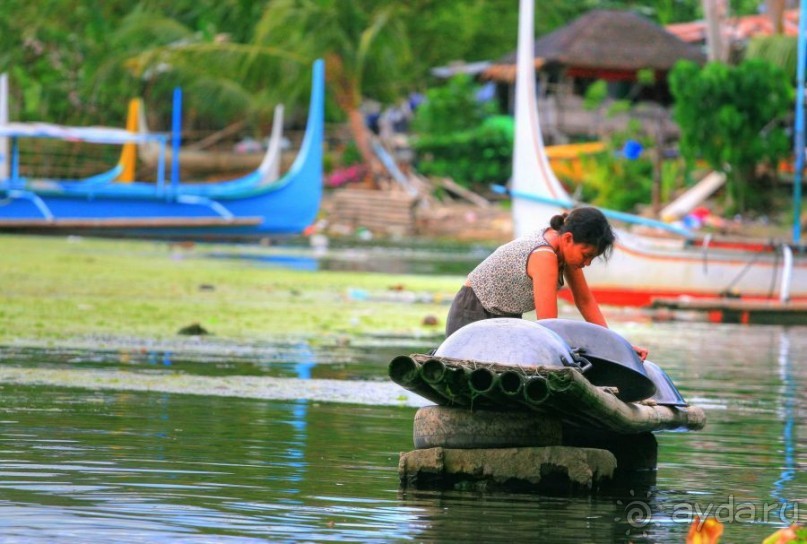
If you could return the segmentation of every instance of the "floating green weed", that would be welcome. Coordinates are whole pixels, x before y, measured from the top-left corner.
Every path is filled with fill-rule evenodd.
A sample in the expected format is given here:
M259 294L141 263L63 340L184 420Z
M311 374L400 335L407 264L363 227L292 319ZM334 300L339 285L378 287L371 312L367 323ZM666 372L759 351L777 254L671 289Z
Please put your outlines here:
M58 342L68 339L129 338L166 341L177 337L177 330L197 322L218 340L246 343L261 342L292 336L327 341L321 336L336 335L388 334L439 335L448 306L443 301L449 299L461 283L461 278L348 272L302 271L261 268L236 260L194 258L194 253L206 246L179 253L167 243L83 238L15 236L0 236L0 344ZM428 295L433 302L399 302L387 300L392 286ZM439 324L431 327L422 325L424 315L438 316ZM358 298L350 294L358 291L367 296Z

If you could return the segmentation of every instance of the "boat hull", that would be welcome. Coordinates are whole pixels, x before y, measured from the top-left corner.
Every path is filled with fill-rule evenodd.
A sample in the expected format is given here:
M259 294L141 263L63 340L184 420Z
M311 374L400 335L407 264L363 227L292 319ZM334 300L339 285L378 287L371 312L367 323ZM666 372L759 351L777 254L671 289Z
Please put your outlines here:
M23 180L10 180L0 188L3 204L0 208L0 230L53 231L101 231L110 234L169 236L235 237L298 234L315 221L321 204L324 125L324 64L318 60L314 66L309 116L303 141L298 156L288 172L276 181L266 182L259 178L260 172L238 180L206 184L204 192L188 190L180 183L102 183L98 184L45 182L38 185L25 184Z
M687 246L685 241L670 240L675 247L660 247L624 232L619 232L615 250L608 262L597 262L586 270L586 277L597 300L605 304L632 306L646 306L658 298L685 297L697 298L736 297L751 300L778 300L782 292L784 265L782 256L774 247L767 250L734 250ZM807 300L807 259L797 255L793 261L791 277L788 287L789 299L793 301ZM569 299L570 294L562 293Z
M743 243L727 244L685 233L675 227L623 213L603 211L610 217L645 225L648 234L616 229L617 243L607 264L599 260L586 270L586 280L599 303L632 306L648 306L657 298L688 297L698 298L735 297L751 300L807 301L807 252L802 248L788 248L784 245ZM521 0L520 6L515 115L516 123L512 186L514 231L518 237L547 227L552 216L573 208L575 204L552 170L541 135L535 90L535 73L533 53L534 29L534 0ZM572 295L567 291L560 294L569 301Z
M232 199L200 199L125 197L37 194L35 200L17 197L9 200L0 211L0 229L52 230L67 229L103 230L109 233L131 230L153 234L190 234L255 235L299 233L314 221L318 212L320 196L317 187L303 183L289 183L284 187L270 193ZM45 208L50 217L43 214Z

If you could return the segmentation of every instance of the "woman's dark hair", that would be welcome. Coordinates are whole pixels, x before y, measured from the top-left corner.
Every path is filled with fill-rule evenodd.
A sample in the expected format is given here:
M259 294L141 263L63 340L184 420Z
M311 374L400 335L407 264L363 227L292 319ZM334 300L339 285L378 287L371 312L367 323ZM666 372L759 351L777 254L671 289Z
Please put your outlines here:
M568 213L553 216L550 221L550 227L560 234L571 233L575 243L589 244L597 248L597 255L607 259L612 251L615 240L614 232L603 213L598 209L591 207L583 207L575 209Z

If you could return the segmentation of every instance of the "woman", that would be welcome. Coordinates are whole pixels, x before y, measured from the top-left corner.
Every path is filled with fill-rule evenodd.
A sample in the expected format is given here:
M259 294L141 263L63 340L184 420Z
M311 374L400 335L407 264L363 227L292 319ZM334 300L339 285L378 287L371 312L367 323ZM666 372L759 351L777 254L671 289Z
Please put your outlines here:
M538 319L558 317L557 292L567 281L576 306L586 321L607 327L607 323L587 284L583 271L597 256L607 258L613 248L615 236L605 216L597 208L585 207L552 217L549 228L514 240L500 247L472 271L452 303L446 325L446 336L468 323L495 317L522 317L523 313L534 310ZM647 357L647 350L633 346L642 361Z

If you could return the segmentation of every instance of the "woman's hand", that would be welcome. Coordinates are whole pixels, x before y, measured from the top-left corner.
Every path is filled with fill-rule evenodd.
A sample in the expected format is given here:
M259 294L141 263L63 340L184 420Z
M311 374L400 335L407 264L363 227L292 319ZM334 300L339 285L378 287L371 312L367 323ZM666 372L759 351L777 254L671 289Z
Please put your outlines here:
M635 346L632 346L633 349L643 362L644 361L645 361L649 353L647 349L637 346L633 345Z

